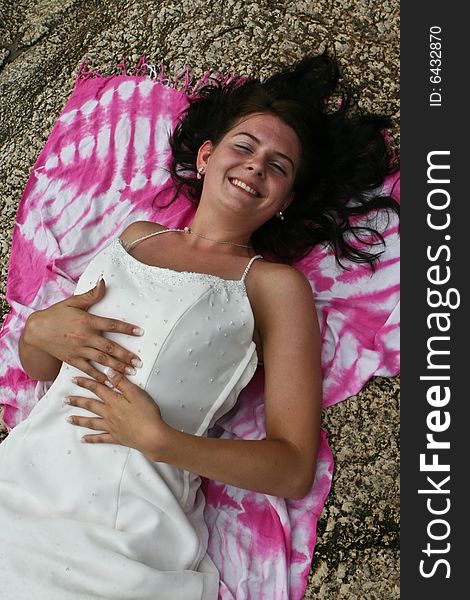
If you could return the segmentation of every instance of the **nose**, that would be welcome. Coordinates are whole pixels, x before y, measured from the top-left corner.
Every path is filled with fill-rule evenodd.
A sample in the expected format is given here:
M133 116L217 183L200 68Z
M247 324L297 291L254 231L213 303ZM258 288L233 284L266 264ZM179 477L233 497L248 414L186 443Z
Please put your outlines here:
M255 173L255 175L259 177L263 177L264 175L265 169L264 171L264 166L261 160L252 160L250 164L247 166L247 170L248 170Z

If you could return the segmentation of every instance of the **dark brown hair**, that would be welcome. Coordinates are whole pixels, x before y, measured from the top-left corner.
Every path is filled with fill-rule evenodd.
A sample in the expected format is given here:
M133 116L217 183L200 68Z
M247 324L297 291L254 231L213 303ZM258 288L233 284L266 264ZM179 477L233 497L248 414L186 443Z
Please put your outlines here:
M376 192L388 174L397 169L395 155L389 147L383 131L391 125L389 119L381 115L361 114L347 90L342 90L339 108L328 111L328 98L336 89L340 78L337 62L326 54L305 58L293 67L285 69L263 82L257 80L235 81L225 85L215 81L201 89L191 101L172 137L173 160L170 174L178 187L174 199L181 193L198 203L202 189L202 181L196 178L196 155L202 143L209 139L216 145L241 118L256 113L274 114L295 131L301 143L302 157L294 184L295 199L284 213L285 219L272 218L252 234L251 242L255 251L272 255L278 260L290 263L304 257L316 244L327 243L333 248L339 265L343 257L356 262L366 262L372 266L381 253L376 246L385 244L375 217L384 210L398 212L398 203L393 199Z

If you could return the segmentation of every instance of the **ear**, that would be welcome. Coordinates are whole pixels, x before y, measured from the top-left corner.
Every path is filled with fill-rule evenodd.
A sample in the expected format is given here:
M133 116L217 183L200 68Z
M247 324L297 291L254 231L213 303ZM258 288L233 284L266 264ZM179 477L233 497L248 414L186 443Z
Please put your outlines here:
M199 148L196 160L196 166L197 170L203 168L205 169L210 156L213 150L214 146L213 142L207 139Z

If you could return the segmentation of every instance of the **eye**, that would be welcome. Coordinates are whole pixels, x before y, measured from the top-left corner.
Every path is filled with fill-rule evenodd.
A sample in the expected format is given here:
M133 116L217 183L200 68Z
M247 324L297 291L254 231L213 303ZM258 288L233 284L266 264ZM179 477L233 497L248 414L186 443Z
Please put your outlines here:
M271 163L272 168L276 171L284 175L286 175L286 171L284 167L280 164L278 163Z
M246 152L252 152L252 148L248 145L244 144L235 144L235 146L236 148Z

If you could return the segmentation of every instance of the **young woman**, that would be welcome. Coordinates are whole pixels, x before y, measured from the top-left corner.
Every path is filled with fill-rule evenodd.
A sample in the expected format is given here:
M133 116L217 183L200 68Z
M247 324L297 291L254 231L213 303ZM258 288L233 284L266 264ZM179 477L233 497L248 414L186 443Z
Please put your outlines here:
M390 156L380 131L387 121L377 117L346 118L348 99L337 112L329 114L324 101L337 84L337 67L325 56L304 59L299 65L266 81L204 90L200 98L193 102L173 136L173 176L182 191L198 203L195 218L184 230L166 229L157 223L135 222L92 260L80 279L75 296L30 316L19 344L23 367L33 379L56 380L28 418L12 431L0 448L0 507L2 592L5 598L76 599L80 598L217 599L219 574L206 553L208 531L204 522L200 476L273 495L296 498L306 495L313 481L321 408L320 340L310 285L303 275L286 263L305 255L316 243L331 242L338 256L373 263L374 257L366 247L381 240L369 222L354 226L349 218L380 208L395 208L391 200L369 195L387 174ZM264 364L266 439L258 441L221 440L207 437L209 428L235 404L239 392L250 380L260 362Z

